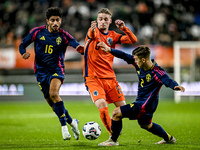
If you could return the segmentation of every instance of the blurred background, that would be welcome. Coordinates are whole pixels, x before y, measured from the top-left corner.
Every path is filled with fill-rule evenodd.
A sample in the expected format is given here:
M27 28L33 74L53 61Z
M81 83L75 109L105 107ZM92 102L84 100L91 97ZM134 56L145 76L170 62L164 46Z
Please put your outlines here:
M26 49L31 53L31 57L27 60L22 59L18 49L19 45L32 28L46 24L46 18L45 13L46 9L53 6L57 6L61 8L63 12L62 28L70 33L80 44L84 45L84 41L87 31L90 26L91 21L96 20L98 10L104 7L109 8L113 14L112 18L113 22L110 27L110 30L114 30L119 33L123 33L115 26L114 21L119 18L124 21L126 26L137 36L138 42L133 45L117 45L116 48L129 53L136 47L140 45L148 45L152 51L152 58L168 72L170 77L174 79L176 72L179 83L187 87L186 90L191 92L187 92L182 97L189 97L193 100L200 95L200 47L199 43L200 37L200 8L200 0L55 0L1 0L0 3L0 100L36 100L43 99L43 96L39 89L33 72L34 56L34 45L32 44ZM84 80L82 76L83 56L78 53L72 48L68 46L65 59L66 79L61 89L60 94L65 97L84 96L88 99L88 93L84 86ZM137 78L135 70L131 65L127 65L122 59L114 59L114 69L116 73L117 79L119 81L123 91L126 96L135 96L137 93ZM161 92L161 97L166 98L173 98L174 94L172 90L164 88ZM176 48L179 55L175 56L175 41L181 41Z

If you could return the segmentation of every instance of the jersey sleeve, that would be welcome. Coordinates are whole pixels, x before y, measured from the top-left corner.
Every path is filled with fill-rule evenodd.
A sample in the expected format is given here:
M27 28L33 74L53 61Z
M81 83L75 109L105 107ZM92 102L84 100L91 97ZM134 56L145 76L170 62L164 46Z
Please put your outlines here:
M71 46L76 49L77 46L80 45L68 32L63 30L63 31L65 35L64 34L65 40L65 44L69 45L70 46Z
M121 29L126 35L121 36L120 41L122 43L132 44L137 42L137 37L129 30L130 29L125 26Z
M133 56L122 51L114 49L111 48L111 52L110 53L116 57L120 58L124 60L129 64L134 64L135 62L135 60Z
M167 73L163 70L158 70L155 75L155 79L159 82L160 82L166 86L167 87L169 87L174 90L174 87L179 85L178 84L178 83L170 78Z
M34 29L32 29L29 33L23 40L19 47L19 51L22 56L26 51L26 47L30 45L35 39L35 37L37 33L37 31L35 27Z
M92 39L96 37L96 31L92 31L91 28L89 28L87 34L88 38L91 38ZM96 30L96 29L95 28L95 30Z
M69 40L69 45L76 49L78 45L79 47L80 44L73 38Z

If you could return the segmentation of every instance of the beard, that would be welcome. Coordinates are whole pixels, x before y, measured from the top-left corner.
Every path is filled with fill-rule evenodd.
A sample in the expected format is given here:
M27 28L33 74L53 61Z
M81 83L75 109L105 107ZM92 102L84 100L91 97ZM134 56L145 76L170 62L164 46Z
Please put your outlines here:
M59 31L59 27L57 26L53 26L52 28L51 26L51 30L54 34L55 33ZM57 27L57 29L54 28Z

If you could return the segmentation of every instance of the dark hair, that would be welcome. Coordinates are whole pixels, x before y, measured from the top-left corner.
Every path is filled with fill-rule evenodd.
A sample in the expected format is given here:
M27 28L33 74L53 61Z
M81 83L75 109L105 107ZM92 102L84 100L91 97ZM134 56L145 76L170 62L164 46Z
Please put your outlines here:
M149 47L143 45L141 46L140 46L136 48L132 51L132 55L137 55L140 59L143 58L149 58L150 56L150 52L151 54Z
M101 13L107 14L111 16L112 16L112 15L111 11L107 8L101 8L98 12L98 14Z
M48 19L52 16L57 16L62 17L62 12L60 8L56 7L51 7L47 9L46 14L46 18Z

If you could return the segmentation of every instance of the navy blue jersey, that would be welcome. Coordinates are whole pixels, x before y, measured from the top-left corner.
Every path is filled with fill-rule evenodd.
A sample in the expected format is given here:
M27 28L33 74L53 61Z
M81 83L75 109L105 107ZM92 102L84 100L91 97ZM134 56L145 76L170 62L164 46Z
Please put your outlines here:
M44 73L55 73L57 68L57 70L61 70L64 75L64 59L67 46L71 46L75 49L79 44L70 34L62 29L59 29L59 32L55 33L50 33L47 27L49 27L45 25L43 26L37 27L31 30L29 33L23 40L19 47L19 50L22 56L26 51L26 47L32 43L33 42L34 42L35 52L35 60L34 69L36 76L36 77L41 75Z
M136 100L136 103L142 103L142 106L141 106L143 110L148 113L152 113L155 111L158 104L159 93L160 89L163 84L167 87L169 87L174 90L174 86L178 86L177 82L169 78L169 77L165 71L159 65L158 67L157 63L153 60L152 59L153 65L150 69L146 71L141 68L139 68L135 62L134 56L131 55L118 50L112 49L111 50L111 54L112 54L117 57L124 59L128 64L131 64L135 66L139 80L138 87L138 92Z

